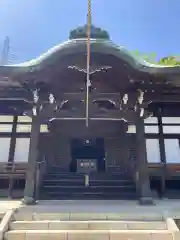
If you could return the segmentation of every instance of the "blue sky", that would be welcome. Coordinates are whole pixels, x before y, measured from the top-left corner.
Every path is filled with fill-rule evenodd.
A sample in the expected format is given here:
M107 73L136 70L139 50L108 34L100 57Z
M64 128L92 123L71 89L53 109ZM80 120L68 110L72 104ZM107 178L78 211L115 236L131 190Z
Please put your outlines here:
M158 57L170 55L180 55L180 0L92 0L92 17L94 25L104 28L109 32L112 40L117 44L126 46L130 50L138 50L144 53L156 53ZM3 41L6 35L10 37L12 53L16 56L16 62L28 60L39 55L58 43L67 40L70 29L77 27L78 25L82 25L86 22L87 8L87 0L0 0L0 50L2 49Z

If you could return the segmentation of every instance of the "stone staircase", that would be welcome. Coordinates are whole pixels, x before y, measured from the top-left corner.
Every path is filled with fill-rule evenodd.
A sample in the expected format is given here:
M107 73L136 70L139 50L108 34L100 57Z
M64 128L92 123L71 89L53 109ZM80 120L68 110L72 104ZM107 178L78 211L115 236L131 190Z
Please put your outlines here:
M17 213L15 213L12 221L9 225L9 228L4 237L5 240L30 240L28 239L38 240L42 239L47 240L51 239L52 240L56 239L61 240L108 240L161 240L159 239L168 240L176 240L180 238L175 238L173 234L168 228L167 222L162 219L153 219L144 220L139 218L125 219L123 221L121 216L117 215L115 220L112 213L108 215L101 213L97 214L89 213L56 213L39 212L25 211L20 209Z
M132 179L126 176L125 173L117 172L95 173L91 173L89 176L89 180L87 185L85 187L85 177L83 173L78 173L64 172L60 169L52 167L47 174L44 179L43 185L41 189L40 199L52 199L56 200L61 199L136 199L136 188L134 183Z

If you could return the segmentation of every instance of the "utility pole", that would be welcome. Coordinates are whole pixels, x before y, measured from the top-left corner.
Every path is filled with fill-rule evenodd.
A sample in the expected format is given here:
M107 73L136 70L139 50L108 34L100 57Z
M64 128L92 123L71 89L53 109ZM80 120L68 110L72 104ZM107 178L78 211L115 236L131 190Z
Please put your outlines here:
M4 41L2 52L1 58L0 61L0 65L4 65L8 64L9 57L10 45L10 41L8 36L7 36Z

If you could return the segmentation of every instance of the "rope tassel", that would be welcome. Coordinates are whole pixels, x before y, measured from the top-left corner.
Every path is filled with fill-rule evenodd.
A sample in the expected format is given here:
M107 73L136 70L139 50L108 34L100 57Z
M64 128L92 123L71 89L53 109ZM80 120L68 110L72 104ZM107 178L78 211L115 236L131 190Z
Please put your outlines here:
M89 125L89 87L91 86L90 77L90 46L91 30L91 0L88 0L88 6L87 23L87 69L86 86L86 127L90 126Z

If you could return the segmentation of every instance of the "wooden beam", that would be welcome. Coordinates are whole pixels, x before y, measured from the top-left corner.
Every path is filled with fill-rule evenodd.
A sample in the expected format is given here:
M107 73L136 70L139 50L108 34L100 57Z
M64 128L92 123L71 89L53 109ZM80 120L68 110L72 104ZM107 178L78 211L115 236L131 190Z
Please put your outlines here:
M122 119L126 119L131 122L136 121L138 114L137 112L125 112L118 110L109 110L111 111L103 112L100 111L96 112L91 112L90 110L89 117L91 119L118 119L118 120ZM83 111L60 111L52 114L49 112L44 111L40 116L42 121L45 119L56 118L73 118L71 119L78 118L85 118L85 112Z

